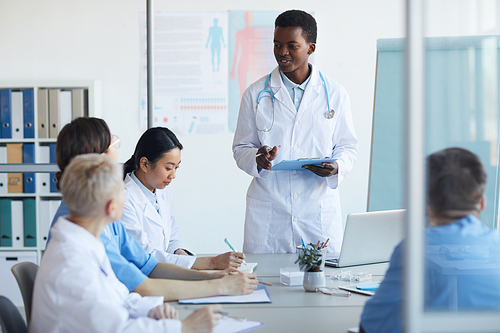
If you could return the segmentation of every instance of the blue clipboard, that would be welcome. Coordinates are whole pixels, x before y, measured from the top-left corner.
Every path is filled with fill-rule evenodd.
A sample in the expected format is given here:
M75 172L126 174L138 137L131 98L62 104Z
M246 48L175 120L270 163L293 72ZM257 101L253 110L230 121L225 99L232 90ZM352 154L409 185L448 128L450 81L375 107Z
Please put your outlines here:
M284 160L277 164L272 166L272 169L269 171L291 170L302 170L302 166L307 165L320 165L325 162L327 163L331 163L337 160L338 159L330 158L323 158L325 159L317 158L311 158L309 159L288 160Z

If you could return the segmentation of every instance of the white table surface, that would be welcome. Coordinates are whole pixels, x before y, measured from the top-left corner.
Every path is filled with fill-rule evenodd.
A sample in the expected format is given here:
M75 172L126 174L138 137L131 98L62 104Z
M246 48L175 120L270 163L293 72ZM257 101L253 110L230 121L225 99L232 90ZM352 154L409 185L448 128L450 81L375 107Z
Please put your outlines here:
M369 296L352 293L350 297L331 296L318 293L304 291L302 286L289 287L281 284L279 276L281 268L298 266L294 264L297 254L246 254L246 262L255 262L259 263L254 271L260 279L272 285L266 287L273 303L235 304L224 304L223 308L230 316L243 317L248 319L265 323L264 327L253 330L257 333L272 332L329 332L334 333L339 332L346 333L349 328L358 326L363 307ZM325 268L327 286L334 287L341 285L355 284L355 282L333 280L329 277L336 274L342 270L354 273L364 272L373 274L372 280L367 282L377 282L381 281L388 267L388 263L379 263L381 264L366 265L341 268ZM180 305L175 302L171 302L179 311L181 319L203 305Z

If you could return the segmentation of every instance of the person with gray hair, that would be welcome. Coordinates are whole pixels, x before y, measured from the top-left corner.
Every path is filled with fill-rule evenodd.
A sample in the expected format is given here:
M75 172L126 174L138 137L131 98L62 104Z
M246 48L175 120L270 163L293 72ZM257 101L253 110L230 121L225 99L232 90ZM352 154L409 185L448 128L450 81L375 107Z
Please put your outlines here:
M58 221L51 229L52 239L45 252L36 276L34 287L30 332L211 332L220 319L221 306L207 307L200 309L181 321L175 308L163 302L164 296L143 297L136 293L130 293L126 286L118 280L114 273L102 242L99 238L106 225L120 219L124 204L124 188L122 167L105 155L96 154L78 155L71 161L61 178L60 188L69 212L69 217L60 217Z

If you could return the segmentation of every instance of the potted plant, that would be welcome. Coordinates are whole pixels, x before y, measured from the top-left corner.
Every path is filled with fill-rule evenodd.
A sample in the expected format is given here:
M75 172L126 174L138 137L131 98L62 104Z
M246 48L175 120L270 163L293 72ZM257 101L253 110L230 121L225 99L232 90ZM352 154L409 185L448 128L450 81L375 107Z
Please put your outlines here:
M324 273L321 268L325 266L322 265L324 259L323 257L325 253L326 248L319 247L319 243L315 244L310 243L310 244L306 246L299 249L299 253L298 258L295 263L299 263L300 269L304 271L303 287L307 291L316 291L316 289L325 286L325 280Z

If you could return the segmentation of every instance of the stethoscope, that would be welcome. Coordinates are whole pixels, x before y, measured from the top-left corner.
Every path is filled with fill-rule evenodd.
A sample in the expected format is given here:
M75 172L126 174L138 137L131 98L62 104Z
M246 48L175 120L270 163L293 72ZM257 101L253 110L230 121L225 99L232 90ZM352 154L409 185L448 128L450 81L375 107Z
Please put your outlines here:
M255 126L258 131L263 132L268 132L274 127L275 119L275 107L274 109L275 101L275 97L272 91L268 89L268 84L271 77L271 72L266 80L265 87L262 91L259 92L257 99L257 103L255 117ZM269 129L268 128L260 129L257 124L257 120L260 100L264 97L271 98L272 102L272 106L273 114L272 123ZM319 70L320 77L324 85L326 95L327 103L327 110L325 113L325 119L332 119L336 112L332 109L330 109L329 99L327 87L326 83L323 76ZM266 93L269 95L264 95Z

